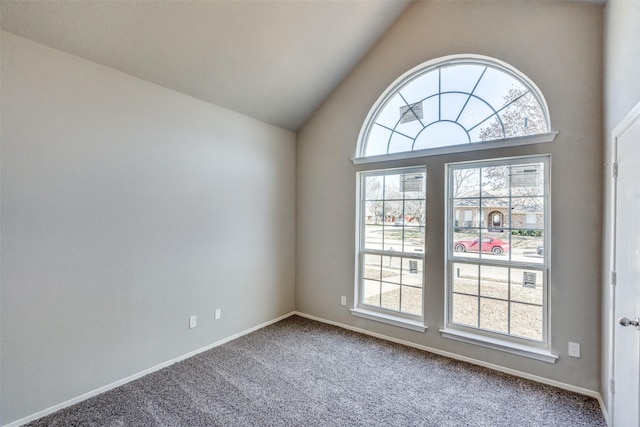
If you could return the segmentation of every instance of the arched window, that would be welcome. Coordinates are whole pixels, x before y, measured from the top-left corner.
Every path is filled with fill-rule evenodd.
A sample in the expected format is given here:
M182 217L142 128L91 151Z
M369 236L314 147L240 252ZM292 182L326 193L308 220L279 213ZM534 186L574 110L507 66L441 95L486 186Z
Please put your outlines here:
M358 163L480 149L552 141L557 133L551 132L548 109L542 94L531 80L514 68L496 59L473 55L457 55L437 59L423 64L411 70L394 82L380 97L371 110L360 133L354 163Z
M488 227L490 231L502 231L503 227L503 213L499 211L492 211L489 215Z
M511 66L495 59L476 55L456 55L429 61L405 73L381 95L370 111L361 130L354 159L355 164L396 160L390 165L377 168L359 166L357 175L356 278L352 315L421 332L426 331L424 302L441 292L441 285L427 267L439 256L435 243L424 230L442 229L444 218L427 214L429 203L442 203L441 199L428 199L445 174L446 214L444 220L445 246L441 256L446 266L444 273L444 328L439 330L443 337L553 363L558 357L551 352L549 312L550 155L546 154L530 155L528 147L510 150L508 156L496 158L491 152L471 153L458 161L432 155L547 142L553 141L557 133L551 131L548 108L542 93L530 79ZM431 263L427 263L425 256L429 247Z

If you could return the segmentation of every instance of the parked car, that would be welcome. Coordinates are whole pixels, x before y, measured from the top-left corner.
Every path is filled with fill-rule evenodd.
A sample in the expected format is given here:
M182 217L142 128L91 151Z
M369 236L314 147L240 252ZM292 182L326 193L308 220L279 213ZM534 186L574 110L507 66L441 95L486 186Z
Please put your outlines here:
M457 252L483 252L492 253L498 255L509 251L510 247L509 243L497 238L484 237L480 243L480 239L470 240L459 240L454 242L454 250Z

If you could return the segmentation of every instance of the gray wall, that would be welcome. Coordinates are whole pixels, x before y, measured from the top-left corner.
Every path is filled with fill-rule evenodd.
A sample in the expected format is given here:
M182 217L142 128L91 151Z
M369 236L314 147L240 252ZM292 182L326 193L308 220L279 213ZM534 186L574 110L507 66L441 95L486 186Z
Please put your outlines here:
M2 198L1 391L0 424L9 423L273 319L294 309L295 217L295 134L2 32ZM188 330L188 316L198 315L198 327ZM222 308L222 319L214 322L214 308Z
M606 3L604 18L604 83L604 133L607 153L611 143L610 135L615 127L640 101L640 1L610 0ZM601 393L608 409L610 411L611 396L607 387L611 374L611 343L613 327L611 305L612 297L609 281L609 275L612 268L610 260L611 247L610 242L611 234L606 234L603 262L603 277L602 284L603 296L602 319L603 340L602 387ZM606 199L610 197L610 174L606 173L604 183ZM605 204L605 223L611 218L611 206ZM614 159L606 159L608 163Z
M602 204L602 7L595 4L572 2L417 2L410 7L308 122L298 134L296 307L301 312L493 364L593 391L600 391L600 271ZM353 317L348 310L353 303L354 288L356 171L362 169L351 164L359 131L368 112L379 95L401 74L424 61L447 55L464 53L487 55L509 63L530 77L544 93L550 108L552 129L561 132L553 143L483 152L431 157L415 160L411 164L426 164L428 169L425 319L429 330L424 334ZM552 222L551 248L553 252L550 280L551 334L552 350L561 357L554 365L442 338L437 330L444 325L444 226L444 162L549 152L552 156ZM567 357L568 340L582 344L582 358ZM349 307L340 306L340 295L348 295ZM390 167L398 164L392 162L367 167Z

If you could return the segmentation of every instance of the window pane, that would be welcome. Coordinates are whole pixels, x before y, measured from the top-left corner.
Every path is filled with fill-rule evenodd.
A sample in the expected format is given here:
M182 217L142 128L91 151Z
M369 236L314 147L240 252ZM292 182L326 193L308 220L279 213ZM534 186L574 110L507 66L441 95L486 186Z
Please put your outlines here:
M397 174L390 174L384 176L384 183L385 199L402 199L400 192L401 192L400 185L401 180L401 176Z
M532 164L524 164L511 166L510 175L510 185L513 196L544 196L544 163L534 163Z
M544 287L543 272L539 270L534 270L512 269L511 272L510 284L511 288L511 300L533 304L542 305L543 303Z
M452 91L459 91L467 93L471 93L487 67L483 65L469 64L457 64L455 65L441 68L441 84L443 92Z
M425 236L424 227L420 226L412 225L404 225L404 242L403 251L408 253L415 252L424 252Z
M471 228L476 229L480 227L481 219L479 205L479 199L454 199L453 203L454 217L454 227L458 228L462 230Z
M370 255L368 254L364 256L364 269L363 273L365 279L380 280L381 278L381 256L377 255Z
M495 112L486 103L474 96L469 101L463 110L457 123L461 124L468 131L477 126L491 116Z
M505 128L507 137L510 137L543 133L547 131L546 120L541 108L531 93L527 93L526 95L520 98L502 111L500 113L501 120L510 125Z
M509 166L489 166L481 168L482 192L482 197L506 197L510 196L509 184L510 168Z
M411 138L397 132L393 132L390 140L389 149L388 153L395 153L402 152L411 151L414 141L415 135L410 134ZM399 132L403 132L401 129Z
M400 121L395 128L395 131L411 138L410 144L413 144L413 140L417 135L424 128L422 103L416 103L416 104L401 106L401 117Z
M368 143L366 149L365 156L373 156L378 155L387 154L387 150L389 141L391 136L391 130L378 125L374 125L371 129L368 136Z
M398 311L400 310L400 287L401 286L382 282L381 307L383 308Z
M406 105L402 97L397 94L391 98L380 112L374 121L380 125L390 129L393 129L400 120L400 108Z
M401 291L401 311L404 312L417 315L422 315L422 288L419 288L407 286L402 286Z
M393 225L394 223L390 223L385 225L384 230L384 251L393 251L402 252L403 248L403 234L401 226Z
M411 285L413 286L422 287L422 260L418 259L410 259L406 258L402 260L402 285Z
M452 322L459 324L477 327L478 325L478 297L458 294L453 294L452 307Z
M396 257L382 256L382 280L388 282L392 282L398 284L400 283L401 271L401 258Z
M490 232L502 232L509 228L510 228L510 221L511 215L510 202L510 198L483 198L482 203L483 225L487 227Z
M414 145L414 150L418 150L464 144L469 142L469 137L464 128L454 123L447 121L437 121L428 125L418 136Z
M379 250L382 249L383 226L374 224L365 224L365 235L364 248L369 249L375 249Z
M453 266L453 292L462 293L473 295L478 295L479 283L479 265L474 264L454 263Z
M509 318L508 313L508 307L509 303L507 301L503 301L485 298L480 298L480 328L486 329L498 332L508 333L508 322Z
M453 197L457 198L460 197L476 197L480 196L480 169L472 168L467 169L457 169L453 171Z
M489 229L481 229L481 244L476 245L476 249L481 251L481 258L492 260L504 261L509 259L511 248L510 236L509 233L500 233L494 232Z
M453 235L453 246L454 256L460 256L474 258L479 258L479 254L478 250L479 244L479 237L480 235L479 230L467 229L461 229L455 228Z
M384 199L383 188L384 177L380 176L369 176L365 178L365 199L368 201L378 201L380 202ZM380 211L382 208L382 203L380 203Z
M540 264L544 262L543 251L544 233L540 230L513 230L511 234L512 248L512 260L517 261Z
M401 89L400 92L408 103L414 103L439 92L439 87L438 74L437 69L426 73L412 80Z
M544 226L544 197L514 197L512 200L512 218L513 228L536 229L542 229Z
M363 287L363 302L368 305L379 306L380 304L381 291L380 282L368 280L364 280Z
M537 306L513 303L511 305L511 334L539 341L543 341L543 309L541 306Z
M469 98L467 94L452 93L450 94L443 94L441 98L441 113L440 120L449 120L455 122Z
M423 106L424 122L426 126L438 122L440 119L440 108L439 97L437 95L426 99L422 102ZM436 142L433 146L437 146ZM426 149L426 146L421 147Z
M391 225L403 217L403 204L402 200L395 200L391 201L387 199L384 205L385 223L391 223Z
M494 107L496 110L502 107L509 101L514 98L515 94L519 94L525 91L524 86L518 81L511 76L497 69L489 67L484 75L474 93Z
M476 142L489 141L497 139L505 138L505 130L506 124L502 122L497 114L489 117L472 130L470 132L472 142Z
M425 193L425 184L426 178L424 173L409 173L400 175L400 189L403 194L404 200L411 199L421 200L424 205ZM411 214L409 211L407 214Z
M509 269L507 268L491 266L484 266L480 266L480 292L481 296L497 298L505 300L508 300L509 296Z

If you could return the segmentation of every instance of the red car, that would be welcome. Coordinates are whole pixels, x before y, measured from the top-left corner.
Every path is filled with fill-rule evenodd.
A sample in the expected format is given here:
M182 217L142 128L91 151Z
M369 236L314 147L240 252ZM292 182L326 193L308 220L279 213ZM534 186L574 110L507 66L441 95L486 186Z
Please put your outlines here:
M454 250L457 252L483 252L492 253L498 255L509 251L510 247L509 243L497 238L484 237L481 244L479 242L480 239L470 240L459 240L454 243Z

